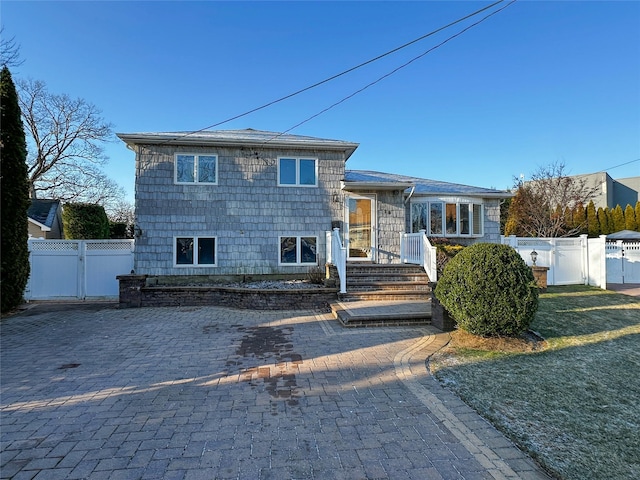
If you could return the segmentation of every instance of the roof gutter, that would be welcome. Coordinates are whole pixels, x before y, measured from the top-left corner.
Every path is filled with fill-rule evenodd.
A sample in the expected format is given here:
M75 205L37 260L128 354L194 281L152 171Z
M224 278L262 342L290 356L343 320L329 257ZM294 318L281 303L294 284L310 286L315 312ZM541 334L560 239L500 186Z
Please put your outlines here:
M129 134L118 133L117 136L129 146L142 145L194 145L209 146L232 147L255 147L288 148L313 149L345 152L347 158L349 158L360 144L347 142L326 142L303 141L263 140L219 138L205 138L195 135L163 135Z

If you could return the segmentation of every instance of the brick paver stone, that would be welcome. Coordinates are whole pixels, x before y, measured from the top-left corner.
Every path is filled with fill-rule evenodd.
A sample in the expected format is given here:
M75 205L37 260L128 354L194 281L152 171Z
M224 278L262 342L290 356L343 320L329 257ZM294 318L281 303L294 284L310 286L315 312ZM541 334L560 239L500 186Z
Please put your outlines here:
M425 359L448 341L446 335L431 327L396 327L345 329L327 314L308 311L263 312L210 307L179 307L120 309L107 303L49 307L40 303L19 314L1 320L0 478L177 479L436 479L445 478L486 479L547 478L537 465L428 374Z

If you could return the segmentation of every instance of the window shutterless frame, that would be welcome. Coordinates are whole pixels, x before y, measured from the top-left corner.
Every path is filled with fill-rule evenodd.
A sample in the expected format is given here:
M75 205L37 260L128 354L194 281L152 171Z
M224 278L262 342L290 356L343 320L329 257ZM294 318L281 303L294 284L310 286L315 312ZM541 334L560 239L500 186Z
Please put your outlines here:
M201 236L183 235L173 237L173 267L195 267L199 268L206 267L213 267L217 266L217 238L213 236Z
M288 187L318 187L318 163L317 158L278 157L277 166L277 185Z
M174 156L174 184L196 184L217 185L218 181L218 156L214 154L176 153Z
M318 259L317 251L318 245L318 237L314 236L293 236L280 236L278 239L278 261L279 265L284 266L317 265Z

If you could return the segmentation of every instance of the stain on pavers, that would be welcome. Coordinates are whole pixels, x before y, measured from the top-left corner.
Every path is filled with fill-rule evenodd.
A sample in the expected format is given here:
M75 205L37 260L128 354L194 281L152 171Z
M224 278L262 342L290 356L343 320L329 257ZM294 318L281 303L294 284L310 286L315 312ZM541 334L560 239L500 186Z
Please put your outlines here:
M240 369L240 379L249 382L254 386L256 381L262 381L265 385L265 389L273 398L286 401L288 405L293 406L298 405L299 388L297 382L296 373L298 365L302 363L302 356L294 352L291 337L293 327L278 328L267 326L257 327L239 327L238 331L244 333L239 347L235 353L245 359L257 359L263 361L270 362L270 366L257 366ZM243 365L242 361L230 362L226 365L234 364ZM273 415L277 414L275 408Z
M74 310L15 316L2 322L0 360L2 396L0 400L0 470L3 478L177 478L185 480L204 478L268 479L403 478L545 478L533 462L428 375L424 361L439 337L432 328L344 329L328 315L311 312L250 312L216 307ZM58 370L59 365L79 363L78 369Z

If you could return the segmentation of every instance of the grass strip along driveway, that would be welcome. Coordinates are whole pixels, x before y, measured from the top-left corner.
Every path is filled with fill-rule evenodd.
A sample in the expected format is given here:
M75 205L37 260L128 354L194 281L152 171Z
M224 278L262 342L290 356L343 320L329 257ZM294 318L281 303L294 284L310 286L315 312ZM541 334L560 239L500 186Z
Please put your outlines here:
M431 359L430 368L437 378L541 463L550 473L564 479L640 479L640 300L633 297L585 286L551 287L540 296L539 309L531 328L547 340L538 343L512 342L502 339L495 341L473 341L463 332L454 332L451 344Z

